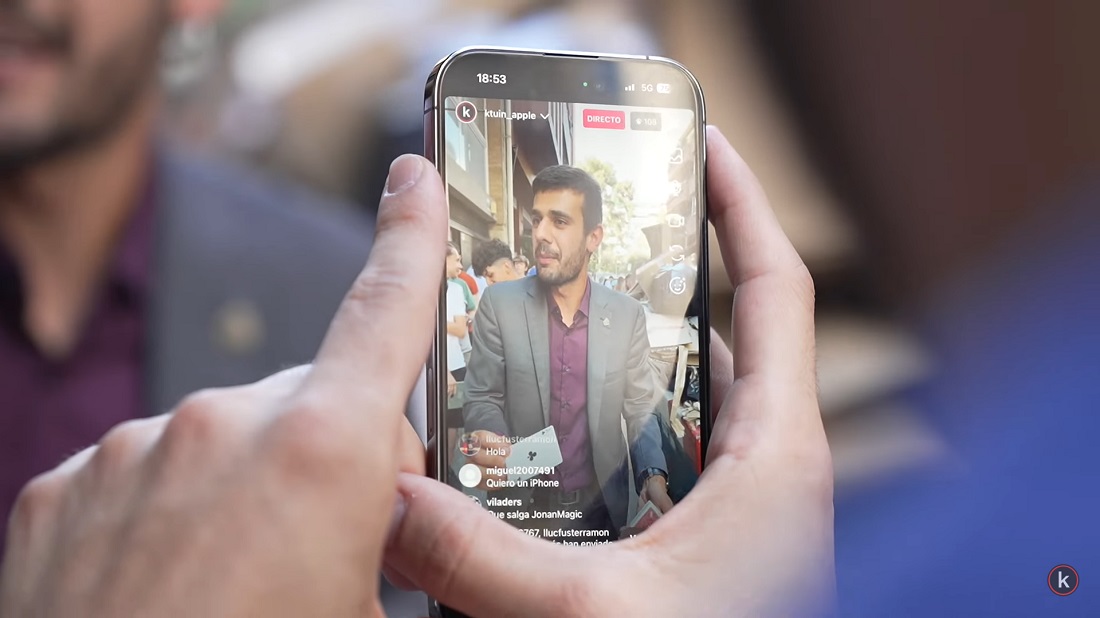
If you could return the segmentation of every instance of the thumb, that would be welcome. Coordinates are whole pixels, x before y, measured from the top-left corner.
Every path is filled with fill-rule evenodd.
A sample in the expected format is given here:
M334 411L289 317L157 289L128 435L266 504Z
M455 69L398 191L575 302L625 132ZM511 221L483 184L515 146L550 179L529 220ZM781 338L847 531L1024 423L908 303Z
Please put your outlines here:
M424 365L434 331L434 318L442 280L447 222L447 199L439 177L428 161L415 155L404 155L394 161L377 217L376 234L367 264L356 279L332 321L303 389L309 390L318 399L326 403L329 415L346 418L372 434L391 434L383 429L396 428L404 402Z
M469 615L484 616L512 615L539 616L573 615L585 608L595 581L595 561L590 559L596 548L570 548L537 539L518 530L478 506L466 496L438 481L402 473L398 481L399 503L403 503L404 510L394 527L385 556L386 567L442 603Z

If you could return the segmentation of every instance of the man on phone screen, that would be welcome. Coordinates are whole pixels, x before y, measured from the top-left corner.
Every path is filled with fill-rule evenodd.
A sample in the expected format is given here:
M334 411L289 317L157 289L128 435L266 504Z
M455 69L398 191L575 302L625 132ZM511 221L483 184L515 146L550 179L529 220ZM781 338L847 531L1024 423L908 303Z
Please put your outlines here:
M486 290L475 318L472 353L466 376L465 428L486 444L517 441L553 425L563 461L550 474L537 477L525 487L485 487L502 495L522 497L533 510L581 512L581 518L547 522L565 528L608 531L603 537L613 541L626 523L631 498L629 473L633 471L640 502L652 501L662 512L673 506L667 492L667 470L654 410L661 393L649 360L649 346L644 309L636 300L591 283L587 269L603 238L602 192L598 183L582 169L562 165L544 169L533 179L532 238L537 276L492 285ZM504 467L504 458L485 448L471 461L486 468ZM621 427L625 419L626 442Z

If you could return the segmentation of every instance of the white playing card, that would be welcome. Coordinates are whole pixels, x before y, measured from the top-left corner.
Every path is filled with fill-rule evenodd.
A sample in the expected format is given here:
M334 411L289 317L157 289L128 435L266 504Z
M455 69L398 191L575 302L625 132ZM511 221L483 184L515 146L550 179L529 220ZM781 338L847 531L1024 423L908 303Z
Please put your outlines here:
M526 480L540 474L539 469L544 469L560 465L563 460L556 434L553 425L544 429L511 445L511 454L506 460L506 465L510 472L509 480L513 481Z

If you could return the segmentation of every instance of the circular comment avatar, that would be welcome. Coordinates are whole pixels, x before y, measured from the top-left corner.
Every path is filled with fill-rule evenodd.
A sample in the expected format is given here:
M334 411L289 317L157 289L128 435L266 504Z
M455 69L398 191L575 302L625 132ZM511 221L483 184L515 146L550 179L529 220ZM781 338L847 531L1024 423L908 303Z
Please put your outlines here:
M477 487L481 483L482 477L481 469L476 465L467 463L459 469L458 476L460 482L464 487L471 488Z
M472 457L478 454L481 449L481 443L477 436L467 433L462 435L459 445L459 449L462 454L468 457Z

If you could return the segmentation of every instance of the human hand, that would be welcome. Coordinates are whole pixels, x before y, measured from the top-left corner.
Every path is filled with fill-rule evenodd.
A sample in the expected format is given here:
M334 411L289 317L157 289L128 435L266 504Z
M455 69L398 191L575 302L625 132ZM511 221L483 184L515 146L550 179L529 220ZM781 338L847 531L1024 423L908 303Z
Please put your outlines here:
M639 508L644 507L647 502L652 502L661 511L662 515L667 513L674 507L673 502L668 493L667 482L664 476L655 475L648 478L643 486L639 496Z
M754 175L718 131L708 129L709 216L716 229L725 265L735 289L732 356L717 338L712 343L711 368L716 413L704 472L689 495L639 537L596 547L562 547L528 536L481 509L451 489L429 479L401 474L397 483L404 509L385 556L389 570L450 606L475 616L650 615L734 616L808 615L831 612L834 594L832 482L831 460L817 404L814 338L814 287L809 273L780 228Z
M451 372L447 372L447 390L449 398L453 398L457 391L457 382Z
M0 616L336 616L380 614L376 588L384 540L393 512L397 469L423 473L423 448L402 414L429 350L446 230L446 201L438 175L422 158L406 156L395 161L378 216L377 235L369 261L345 298L311 367L293 368L251 385L203 391L186 398L171 414L124 423L56 469L33 480L20 495L12 514L0 589ZM408 247L416 245L428 253L416 261L403 260Z

